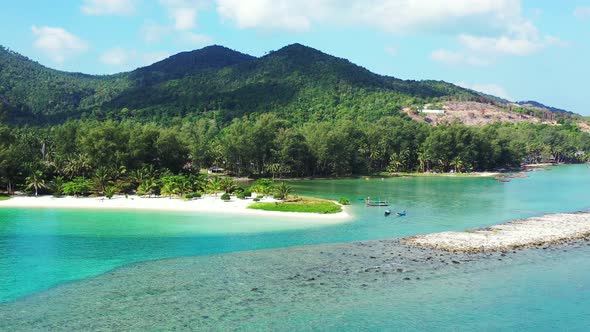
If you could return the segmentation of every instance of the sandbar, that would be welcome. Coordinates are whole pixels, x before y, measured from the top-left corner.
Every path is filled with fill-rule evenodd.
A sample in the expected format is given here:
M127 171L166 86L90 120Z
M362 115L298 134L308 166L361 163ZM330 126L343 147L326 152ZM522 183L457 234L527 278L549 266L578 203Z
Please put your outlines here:
M352 219L344 206L342 212L331 214L284 212L267 211L248 209L248 206L254 203L252 199L241 200L232 196L231 200L227 202L222 201L219 197L211 196L190 200L162 197L151 198L136 196L127 196L118 195L110 199L102 197L65 197L41 196L37 197L27 196L13 196L10 200L0 201L0 208L36 208L59 209L102 209L107 210L116 209L139 210L174 211L216 214L232 214L243 215L279 217L317 220L321 222L332 223L343 222ZM264 198L261 202L276 202L271 198Z

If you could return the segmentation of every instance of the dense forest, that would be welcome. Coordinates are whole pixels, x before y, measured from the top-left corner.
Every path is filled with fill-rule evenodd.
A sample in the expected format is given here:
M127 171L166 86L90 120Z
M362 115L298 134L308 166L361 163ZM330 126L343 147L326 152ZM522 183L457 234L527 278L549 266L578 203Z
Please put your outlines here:
M405 81L372 73L347 61L295 43L258 59L217 45L180 54L132 72L106 76L95 76L62 72L46 68L14 52L0 48L0 185L7 191L26 190L30 192L79 195L124 193L193 195L224 186L228 192L234 185L215 178L207 180L200 170L212 167L222 168L230 175L264 178L355 175L414 171L465 172L514 167L523 163L544 161L567 162L585 162L590 154L590 136L561 112L560 125L522 123L469 127L454 123L434 127L410 119L400 109L449 100L469 100L501 104L499 99L439 81Z
M219 167L236 176L269 177L343 176L383 172L428 171L446 172L450 171L463 172L487 170L517 166L524 162L554 161L559 162L584 162L589 156L582 151L590 151L590 135L582 132L574 125L551 126L525 123L517 125L499 124L482 127L471 127L455 124L433 127L401 117L385 117L373 122L344 120L311 122L295 125L272 114L263 114L259 116L234 119L228 126L221 126L214 117L192 121L179 119L176 124L163 126L155 123L141 123L129 120L119 121L73 120L61 125L46 127L0 128L0 181L9 192L17 188L34 188L33 182L43 183L42 189L51 189L50 184L74 182L85 184L83 193L104 193L106 186L118 192L130 193L143 186L158 190L163 184L158 179L181 175L188 177L199 174L202 168Z

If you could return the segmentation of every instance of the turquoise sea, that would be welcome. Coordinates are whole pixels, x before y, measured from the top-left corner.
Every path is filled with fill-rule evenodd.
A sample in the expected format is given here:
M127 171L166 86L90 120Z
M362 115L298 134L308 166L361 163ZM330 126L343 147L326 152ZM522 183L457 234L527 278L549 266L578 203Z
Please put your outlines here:
M590 169L585 165L553 167L547 170L528 173L529 178L515 179L508 183L501 183L489 178L413 178L324 180L291 182L298 194L337 199L344 196L354 202L349 211L354 216L351 222L329 226L318 226L308 221L286 222L276 218L243 217L181 213L30 209L0 209L0 302L8 302L49 289L58 285L99 275L113 269L133 263L157 259L326 243L392 238L449 230L462 230L500 223L508 220L554 212L578 211L590 208ZM315 317L322 320L322 326L330 330L357 330L363 326L381 331L389 326L431 328L449 326L450 321L463 319L467 327L480 330L493 330L508 327L519 330L551 330L568 325L571 330L584 330L590 323L590 296L587 291L590 287L590 257L588 249L564 253L558 260L541 255L514 263L506 270L481 270L463 273L453 278L434 278L408 293L393 294L351 293L332 305L314 309L302 308L290 316L290 326L300 330ZM357 199L367 197L391 200L394 210L408 210L408 217L383 217L383 208L367 208ZM435 315L425 320L418 316L426 314ZM483 316L488 325L481 325Z

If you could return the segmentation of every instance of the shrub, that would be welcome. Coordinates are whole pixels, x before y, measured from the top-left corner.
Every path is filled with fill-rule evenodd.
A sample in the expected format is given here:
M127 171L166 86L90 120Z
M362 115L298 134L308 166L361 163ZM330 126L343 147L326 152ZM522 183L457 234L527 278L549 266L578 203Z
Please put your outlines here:
M117 192L117 188L113 186L108 186L110 187L106 187L104 193L106 198L107 197L108 199L112 199L112 198L115 194Z
M225 201L229 201L230 199L230 195L228 193L224 193L221 197L222 200Z
M246 199L246 197L244 193L245 192L240 192L236 194L236 197L239 199Z
M190 200L196 198L201 198L202 196L203 195L199 192L192 192L194 193L190 193L186 195L185 194L185 199Z
M81 177L77 177L71 181L63 184L63 193L67 195L75 196L86 195L90 194L92 191L92 181L88 179Z
M247 197L252 197L252 191L249 189L245 189L243 192L244 196Z
M341 197L338 201L339 204L344 205L350 205L350 200L346 199L348 198Z
M257 197L252 200L255 202L260 202L261 198Z

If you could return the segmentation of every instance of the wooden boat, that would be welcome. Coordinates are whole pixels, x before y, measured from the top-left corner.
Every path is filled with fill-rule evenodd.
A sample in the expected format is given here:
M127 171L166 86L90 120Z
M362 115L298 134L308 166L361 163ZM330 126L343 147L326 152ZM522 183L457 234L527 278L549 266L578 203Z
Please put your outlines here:
M391 213L391 211L389 210L385 210L384 214L386 217L390 215Z
M368 199L366 199L365 202L366 205L369 206L388 206L390 205L389 202L385 201L371 201Z

